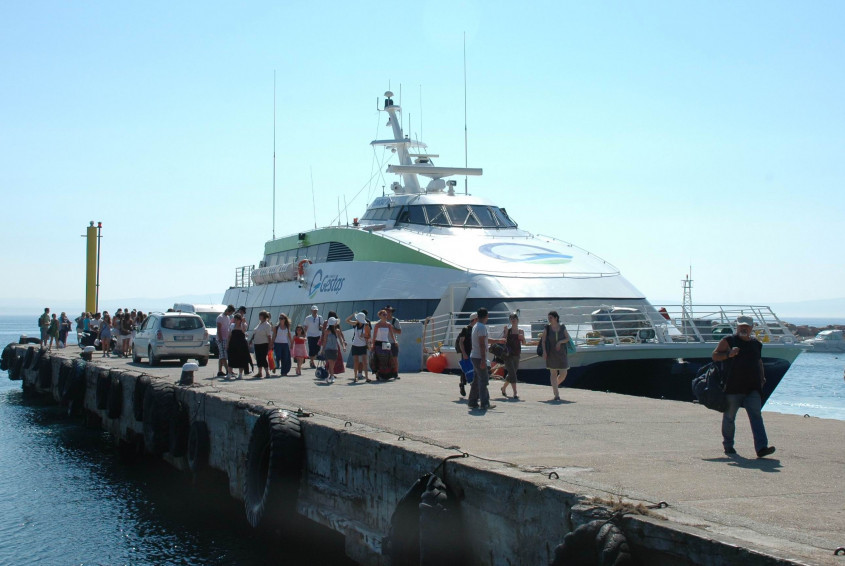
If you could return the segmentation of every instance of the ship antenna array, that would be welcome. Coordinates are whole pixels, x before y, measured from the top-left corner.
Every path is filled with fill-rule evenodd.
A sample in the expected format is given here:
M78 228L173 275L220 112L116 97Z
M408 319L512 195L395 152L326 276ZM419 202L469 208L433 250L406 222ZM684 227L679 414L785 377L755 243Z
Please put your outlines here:
M316 209L314 193L313 168L312 165L309 167L310 173L311 182L312 200L312 204L314 220L314 227L316 230L317 226L316 213Z
M468 142L467 119L467 101L466 56L466 33L464 30L463 35L463 64L464 86L464 100L465 134L465 168L468 168ZM465 175L465 195L468 195L468 176Z
M274 68L274 84L273 107L273 169L272 190L273 194L272 219L272 237L275 241L276 200L276 71Z

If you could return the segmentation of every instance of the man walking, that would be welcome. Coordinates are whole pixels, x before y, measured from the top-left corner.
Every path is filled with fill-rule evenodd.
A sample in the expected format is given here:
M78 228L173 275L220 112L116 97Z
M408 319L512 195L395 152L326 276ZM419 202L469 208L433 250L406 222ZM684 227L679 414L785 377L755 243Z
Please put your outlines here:
M478 320L478 314L474 312L470 316L470 321L468 325L461 330L457 339L458 349L458 353L462 360L469 360L472 349L472 331ZM465 396L466 374L461 370L459 386L459 391L461 396Z
M314 304L311 308L311 316L305 318L304 324L306 331L306 336L308 344L308 353L310 360L310 368L315 368L315 359L318 354L320 349L319 340L322 334L322 328L323 320L321 316L318 316L318 307Z
M229 375L228 358L228 346L229 328L231 321L231 317L235 310L234 305L228 305L224 312L217 317L216 322L216 337L218 348L218 377L224 377Z
M736 320L736 333L721 340L712 355L712 359L717 362L728 361L729 373L725 390L729 407L723 412L722 429L724 453L729 456L737 453L734 447L735 417L740 407L745 407L750 423L757 457L762 458L775 452L775 447L769 445L761 413L762 405L762 388L765 382L764 369L761 353L762 345L752 334L753 320L750 316L739 316Z
M49 339L48 332L51 320L49 308L45 308L43 313L38 319L41 338L41 346L46 348L48 337Z
M471 385L468 403L469 409L479 409L479 402L481 410L488 410L496 407L490 404L488 386L489 376L486 355L488 347L488 333L486 323L488 319L488 310L480 307L477 311L478 319L472 330L471 339L472 343L471 360L475 376Z

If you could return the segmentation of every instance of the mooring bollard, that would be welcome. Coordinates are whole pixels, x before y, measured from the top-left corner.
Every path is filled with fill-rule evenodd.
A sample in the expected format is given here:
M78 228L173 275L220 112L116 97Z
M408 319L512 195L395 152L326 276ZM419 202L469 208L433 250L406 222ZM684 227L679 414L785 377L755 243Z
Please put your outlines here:
M179 385L193 385L194 381L194 372L198 370L199 368L198 364L194 363L187 363L182 366L182 371L179 382Z

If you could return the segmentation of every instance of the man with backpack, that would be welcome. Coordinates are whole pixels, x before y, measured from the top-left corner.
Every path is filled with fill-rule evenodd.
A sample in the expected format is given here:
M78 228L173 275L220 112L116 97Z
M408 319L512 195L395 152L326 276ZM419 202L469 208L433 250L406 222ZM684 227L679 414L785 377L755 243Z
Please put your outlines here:
M764 369L761 353L762 345L753 335L753 319L748 316L739 316L736 320L736 333L722 339L712 354L712 359L717 362L726 362L730 364L725 391L727 399L727 407L723 414L722 429L724 453L729 456L737 453L734 447L735 418L740 406L745 408L749 418L757 457L762 458L775 452L775 447L769 445L761 413L762 405L762 388L765 382Z
M478 314L474 312L470 315L469 324L461 330L456 340L455 349L461 360L466 360L470 359L470 354L472 350L472 337L471 339L472 330L478 319ZM465 373L461 370L459 386L460 395L465 397L466 393L465 387L467 382Z

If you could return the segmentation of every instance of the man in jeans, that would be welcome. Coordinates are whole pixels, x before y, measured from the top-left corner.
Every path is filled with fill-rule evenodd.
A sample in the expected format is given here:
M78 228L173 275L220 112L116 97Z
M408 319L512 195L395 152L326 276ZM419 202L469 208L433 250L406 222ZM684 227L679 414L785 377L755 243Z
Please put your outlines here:
M488 319L488 312L486 308L477 309L478 320L472 330L471 336L472 340L471 360L475 376L471 385L468 403L469 409L479 409L479 402L481 410L493 409L496 405L491 405L489 396L488 387L489 376L486 356L488 348L488 335L486 323Z
M762 458L775 452L775 447L769 445L761 413L762 405L762 387L765 382L764 369L761 355L762 345L752 334L753 320L750 316L739 316L736 321L736 333L721 340L712 355L712 359L717 362L728 361L730 370L725 390L727 397L728 407L723 414L722 429L724 453L729 456L737 453L734 448L735 418L740 407L744 407L748 415L754 440L757 457Z

